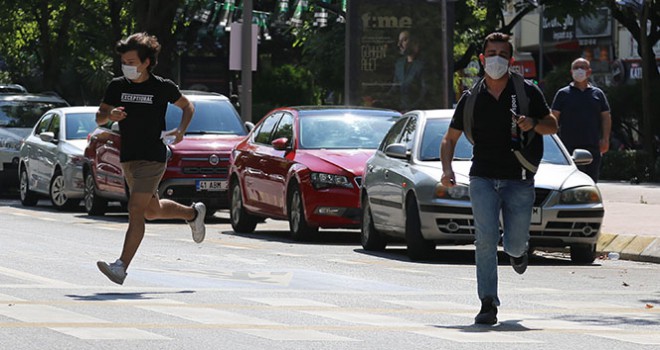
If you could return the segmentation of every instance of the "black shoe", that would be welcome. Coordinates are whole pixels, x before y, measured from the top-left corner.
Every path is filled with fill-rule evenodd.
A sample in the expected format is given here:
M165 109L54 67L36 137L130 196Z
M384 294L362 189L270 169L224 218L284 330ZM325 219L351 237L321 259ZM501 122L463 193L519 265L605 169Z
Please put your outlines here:
M526 251L521 257L510 257L510 263L516 273L517 272L518 274L522 274L526 271L528 264L528 255Z
M479 324L492 325L497 323L497 308L494 304L494 300L490 297L482 299L482 304L481 309L479 313L475 318L475 324Z

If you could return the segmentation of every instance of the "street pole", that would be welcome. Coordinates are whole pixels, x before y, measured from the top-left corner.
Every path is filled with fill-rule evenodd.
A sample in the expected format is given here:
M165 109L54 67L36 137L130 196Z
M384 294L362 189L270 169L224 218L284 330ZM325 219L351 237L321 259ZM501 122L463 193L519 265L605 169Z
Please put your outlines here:
M252 121L252 22L253 0L243 0L243 19L241 43L241 87L241 116L244 121Z
M539 61L538 82L540 86L542 86L543 74L543 67L544 63L543 59L544 53L543 20L544 14L544 5L542 4L538 6L539 12Z
M642 4L642 10L640 18L640 40L642 64L642 110L644 130L644 140L643 138L644 149L650 157L653 167L655 160L655 151L653 146L654 138L654 131L651 113L651 96L650 73L651 68L655 69L655 60L650 54L648 42L648 21L651 5L650 0L645 0Z
M448 36L447 5L447 0L441 0L441 28L442 32L441 55L441 104L442 108L450 108L449 103L449 92L450 86L453 86L453 80L450 75L448 58L449 54L448 49Z

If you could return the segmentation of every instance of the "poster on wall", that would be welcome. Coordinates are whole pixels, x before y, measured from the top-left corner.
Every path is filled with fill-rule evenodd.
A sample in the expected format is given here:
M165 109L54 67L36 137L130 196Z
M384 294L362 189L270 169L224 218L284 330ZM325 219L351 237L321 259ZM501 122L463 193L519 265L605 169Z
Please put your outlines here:
M440 59L442 31L441 26L441 10L438 2L425 0L363 0L349 2L349 58L347 64L348 95L350 104L389 108L404 112L416 109L440 108L441 104L439 95L440 83Z

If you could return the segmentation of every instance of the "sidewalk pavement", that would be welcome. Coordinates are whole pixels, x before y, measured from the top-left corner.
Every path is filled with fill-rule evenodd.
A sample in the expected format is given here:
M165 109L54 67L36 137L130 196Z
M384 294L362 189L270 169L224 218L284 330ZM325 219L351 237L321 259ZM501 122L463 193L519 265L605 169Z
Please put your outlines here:
M601 233L596 249L599 254L606 254L610 252L618 252L621 259L647 262L660 263L660 184L654 183L645 183L634 185L627 182L599 181L598 186L602 194L605 211L605 215L601 229Z

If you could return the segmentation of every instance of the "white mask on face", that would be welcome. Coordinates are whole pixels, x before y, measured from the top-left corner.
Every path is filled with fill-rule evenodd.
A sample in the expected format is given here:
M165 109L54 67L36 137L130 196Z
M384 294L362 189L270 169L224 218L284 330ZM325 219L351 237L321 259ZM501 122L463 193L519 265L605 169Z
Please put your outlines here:
M582 69L574 69L576 70L572 70L572 78L577 82L582 82L586 80L587 79L586 70Z
M130 80L134 80L138 79L141 75L141 72L138 72L136 66L126 65L122 64L122 72L125 77Z
M485 57L485 65L484 69L486 73L493 79L498 79L508 72L508 60L500 56L492 56L488 57Z

